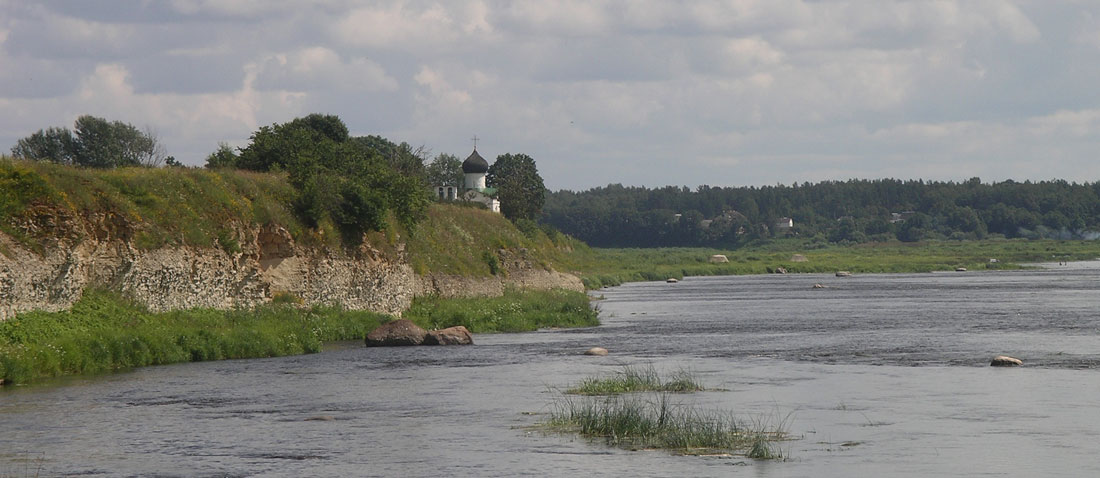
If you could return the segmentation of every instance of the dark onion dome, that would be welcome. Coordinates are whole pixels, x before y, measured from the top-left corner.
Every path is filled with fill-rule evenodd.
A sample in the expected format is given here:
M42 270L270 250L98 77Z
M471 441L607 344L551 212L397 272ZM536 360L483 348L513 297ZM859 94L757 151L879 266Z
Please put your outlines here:
M462 167L463 173L486 173L489 167L487 161L479 155L475 148L471 155L462 163Z

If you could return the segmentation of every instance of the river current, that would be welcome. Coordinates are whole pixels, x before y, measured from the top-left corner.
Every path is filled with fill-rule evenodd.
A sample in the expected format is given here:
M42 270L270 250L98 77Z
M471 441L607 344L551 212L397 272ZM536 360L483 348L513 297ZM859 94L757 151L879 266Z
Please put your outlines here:
M635 283L597 292L603 325L594 328L476 336L472 347L366 348L357 343L332 344L324 353L296 357L181 364L94 377L73 378L0 390L0 477L93 476L219 477L484 476L741 476L764 477L938 476L1100 476L1100 263L1081 263L1035 270L853 276L793 275L688 278L678 283ZM546 418L559 389L591 375L613 373L625 365L652 366L662 372L689 370L712 391L674 397L678 402L703 408L729 410L746 419L784 425L794 439L777 445L787 460L762 461L726 456L677 456L661 451L624 451L572 436L541 433L530 427ZM991 368L988 359L1002 353L1025 360L1024 368ZM610 349L607 358L580 355L592 345Z

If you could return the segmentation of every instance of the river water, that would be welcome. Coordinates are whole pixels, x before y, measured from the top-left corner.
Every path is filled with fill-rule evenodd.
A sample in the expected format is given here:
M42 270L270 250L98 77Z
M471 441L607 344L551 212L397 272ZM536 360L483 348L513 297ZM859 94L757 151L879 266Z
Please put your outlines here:
M362 476L570 476L584 473L630 476L850 477L855 476L1100 476L1100 263L1084 263L1038 270L853 276L795 275L689 278L676 284L636 283L598 292L603 325L597 328L478 336L473 347L365 348L356 343L335 344L320 355L182 364L0 390L0 477L75 476L239 477ZM785 461L759 461L738 457L675 456L661 451L623 451L575 437L535 432L530 426L544 419L560 388L592 375L617 371L624 365L651 366L664 373L687 369L713 391L675 396L676 401L702 408L731 410L747 420L783 423L795 439L778 444ZM1024 368L991 368L987 361L1000 353L1024 359ZM580 355L592 345L610 349L607 358Z

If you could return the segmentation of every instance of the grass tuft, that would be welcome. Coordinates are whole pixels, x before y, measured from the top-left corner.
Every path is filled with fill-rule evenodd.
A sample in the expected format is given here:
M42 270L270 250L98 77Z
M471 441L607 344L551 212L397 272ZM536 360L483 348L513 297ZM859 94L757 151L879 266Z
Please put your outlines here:
M626 365L621 370L609 376L588 377L577 385L566 390L567 394L588 395L611 395L638 392L676 392L681 393L703 391L704 387L694 376L691 372L681 370L674 372L668 380L663 380L652 365L642 368Z
M588 438L602 440L609 445L632 450L645 449L662 449L683 454L729 453L764 459L781 459L782 455L773 449L772 442L787 439L787 432L780 426L771 426L760 421L747 422L737 419L731 412L702 410L675 402L669 393L656 393L649 395L615 395L604 397L575 397L564 395L557 401L549 421L543 425L552 430L577 433Z

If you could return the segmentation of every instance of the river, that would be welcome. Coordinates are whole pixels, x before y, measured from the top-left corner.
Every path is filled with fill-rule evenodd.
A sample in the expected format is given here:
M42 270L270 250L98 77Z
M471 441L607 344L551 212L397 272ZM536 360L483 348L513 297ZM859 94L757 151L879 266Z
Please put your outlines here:
M688 278L678 283L635 283L597 292L603 325L596 328L478 336L473 347L366 348L357 343L334 344L317 355L170 365L101 376L72 378L0 390L0 477L93 476L220 477L481 476L750 476L755 477L1100 476L1100 263L1082 263L1034 270L852 276L794 275ZM731 410L746 419L783 423L794 439L777 444L786 461L758 461L740 457L677 456L661 451L623 451L568 435L545 434L530 427L545 418L560 388L595 374L616 372L625 364L651 366L662 372L689 370L712 391L674 396L677 401L702 408ZM989 359L1001 353L1024 359L1020 368L989 368ZM607 358L580 355L592 345L610 349Z

